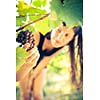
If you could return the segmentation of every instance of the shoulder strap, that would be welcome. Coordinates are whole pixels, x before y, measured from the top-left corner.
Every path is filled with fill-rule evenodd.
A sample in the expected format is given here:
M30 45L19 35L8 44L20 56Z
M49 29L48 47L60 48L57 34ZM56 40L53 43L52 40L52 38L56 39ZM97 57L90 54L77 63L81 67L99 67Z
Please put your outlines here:
M62 48L63 47L58 47L60 48L55 48L48 52L46 51L48 50L44 50L43 52L45 56L49 56L53 54Z
M45 39L46 37L49 41L51 38L51 34L52 30L48 32L45 36Z

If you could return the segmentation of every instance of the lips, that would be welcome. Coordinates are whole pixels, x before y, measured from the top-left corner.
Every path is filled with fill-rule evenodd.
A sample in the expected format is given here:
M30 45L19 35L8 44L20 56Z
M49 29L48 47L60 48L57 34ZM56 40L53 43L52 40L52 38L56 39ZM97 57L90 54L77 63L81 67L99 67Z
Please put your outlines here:
M62 43L58 40L55 40L56 43Z

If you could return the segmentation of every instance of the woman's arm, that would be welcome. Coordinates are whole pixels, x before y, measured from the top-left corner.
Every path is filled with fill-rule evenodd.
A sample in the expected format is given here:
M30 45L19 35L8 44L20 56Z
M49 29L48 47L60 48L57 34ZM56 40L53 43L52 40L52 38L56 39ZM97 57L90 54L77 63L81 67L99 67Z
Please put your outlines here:
M36 68L31 71L32 76L31 77L31 78L35 78L41 70L47 66L50 60L58 54L67 47L64 47L62 48L50 56L48 56L44 57L41 61L37 66Z
M39 57L39 53L36 47L28 51L29 55L29 56L26 60L25 62L21 67L16 73L16 81L19 81L25 77L30 71L33 67L35 67Z

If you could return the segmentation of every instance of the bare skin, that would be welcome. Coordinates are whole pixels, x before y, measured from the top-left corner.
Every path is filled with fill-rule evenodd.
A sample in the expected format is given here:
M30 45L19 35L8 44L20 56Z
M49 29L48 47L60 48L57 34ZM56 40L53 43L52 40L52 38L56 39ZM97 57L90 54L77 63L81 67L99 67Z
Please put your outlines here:
M28 50L29 55L25 62L21 67L16 73L16 81L19 81L23 79L30 71L34 66L36 66L37 61L39 57L39 53L36 47L34 47L34 48L29 51ZM29 46L29 44L26 44L22 47L26 50Z
M34 100L43 100L43 89L45 76L46 72L46 68L45 68L48 64L50 60L64 49L64 47L62 48L52 55L51 56L47 56L43 58L35 69L30 71L31 72L27 75L27 79L22 79L24 80L20 81L21 95L21 100L30 100L30 98L29 94L31 90L31 86L33 88L33 92L32 92ZM75 33L74 32L72 28L68 29L70 28L65 28L67 27L60 25L62 26L58 27L52 31L51 36L51 40L50 40L45 39L44 41L44 45L43 43L42 50L48 49L47 50L49 51L53 49L54 48L56 48L64 46L70 42L73 38ZM35 35L34 33L36 45L38 45L39 41L39 37L40 37L38 32L37 31Z

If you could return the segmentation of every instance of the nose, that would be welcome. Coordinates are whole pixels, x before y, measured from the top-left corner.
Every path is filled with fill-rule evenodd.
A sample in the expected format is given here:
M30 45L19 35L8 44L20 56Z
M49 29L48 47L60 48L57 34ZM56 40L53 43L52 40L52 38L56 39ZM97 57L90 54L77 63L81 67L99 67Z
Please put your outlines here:
M61 40L63 37L63 32L62 32L58 34L57 39L57 40Z

